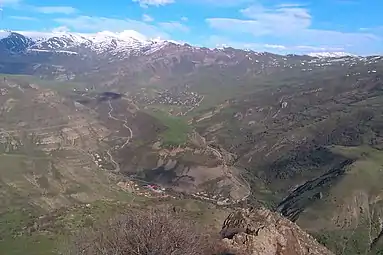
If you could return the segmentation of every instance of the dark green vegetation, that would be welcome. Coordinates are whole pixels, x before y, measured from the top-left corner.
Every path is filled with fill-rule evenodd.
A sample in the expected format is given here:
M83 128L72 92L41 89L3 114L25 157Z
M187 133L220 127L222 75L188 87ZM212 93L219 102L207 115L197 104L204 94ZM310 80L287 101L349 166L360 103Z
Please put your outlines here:
M167 129L159 134L159 136L164 147L175 147L185 145L187 141L189 134L191 130L190 126L181 118L172 116L166 113L159 110L149 112L149 114L153 116L161 122Z

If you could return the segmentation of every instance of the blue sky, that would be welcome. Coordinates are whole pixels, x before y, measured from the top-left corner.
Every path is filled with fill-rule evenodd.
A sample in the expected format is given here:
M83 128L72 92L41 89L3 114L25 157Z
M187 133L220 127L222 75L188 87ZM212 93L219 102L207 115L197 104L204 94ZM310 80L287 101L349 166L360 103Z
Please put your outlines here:
M148 38L160 38L174 40L200 46L215 47L230 46L238 48L248 48L258 51L270 51L278 53L302 53L328 51L341 51L364 55L369 54L383 54L383 17L381 13L383 6L383 0L242 0L96 0L49 0L0 0L3 10L3 17L0 23L0 29L6 29L18 31L66 31L86 33L93 33L103 31L119 32L133 30Z

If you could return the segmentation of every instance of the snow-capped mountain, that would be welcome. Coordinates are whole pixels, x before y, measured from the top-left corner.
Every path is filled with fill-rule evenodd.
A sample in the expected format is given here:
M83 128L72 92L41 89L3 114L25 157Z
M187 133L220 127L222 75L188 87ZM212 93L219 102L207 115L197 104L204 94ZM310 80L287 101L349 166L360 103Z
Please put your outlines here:
M356 57L357 56L350 53L342 52L315 52L313 53L306 54L311 57L326 58L335 58L348 57L348 56L352 57Z
M32 46L34 43L32 39L17 33L7 33L3 31L0 31L0 50L7 50L14 53L19 53Z
M92 34L87 34L60 32L44 33L18 32L12 32L0 31L0 47L8 50L13 53L26 52L48 52L76 54L79 52L90 51L99 54L109 53L114 55L117 53L129 54L133 52L152 52L157 50L168 44L169 42L162 40L149 40L131 31L126 31L119 33L103 32Z
M96 85L109 87L139 86L146 84L165 86L169 86L186 82L188 86L198 83L202 76L208 73L226 75L224 80L228 82L248 84L252 82L255 76L262 75L271 76L275 74L284 77L301 73L321 72L332 68L338 72L338 68L344 70L346 78L364 73L368 75L374 75L379 70L376 66L383 63L381 58L377 56L365 57L354 57L344 53L318 53L309 55L284 55L231 48L213 49L157 39L148 39L132 32L115 33L105 32L93 34L84 34L63 32L43 33L36 33L26 32L20 33L0 31L0 73L24 74L33 75L46 79L54 79L66 81L86 81ZM353 70L363 67L357 71Z
M0 30L0 49L6 49L12 53L29 52L49 52L71 54L86 53L93 52L97 54L106 54L114 56L118 55L118 58L123 58L135 53L144 54L150 54L159 50L165 46L170 44L183 45L177 42L158 39L149 39L138 33L131 30L115 33L107 31L89 34L66 32L27 32L29 31L16 32L4 31ZM329 58L356 57L355 55L344 52L315 52L307 54L307 56L317 58ZM197 46L192 48L198 49Z

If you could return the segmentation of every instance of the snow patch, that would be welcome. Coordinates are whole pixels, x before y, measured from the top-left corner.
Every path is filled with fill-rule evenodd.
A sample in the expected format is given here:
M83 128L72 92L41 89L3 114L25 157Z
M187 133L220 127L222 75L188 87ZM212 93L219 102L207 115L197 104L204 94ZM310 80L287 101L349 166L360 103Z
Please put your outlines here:
M8 32L10 31L0 30L0 39L7 38L10 34L10 32Z
M18 31L14 32L24 36L33 41L33 45L27 50L38 51L48 51L61 53L74 54L74 52L80 48L84 48L95 52L99 54L102 54L107 52L115 55L119 53L125 53L129 54L134 51L145 51L145 53L150 53L160 49L169 43L169 41L162 40L159 38L149 39L145 36L133 30L127 30L115 33L108 31L104 31L96 33L75 33L69 32L64 29L48 32L24 31ZM7 31L0 31L0 39L8 37L11 33ZM172 43L179 44L178 42L172 41Z
M77 52L62 50L52 50L36 49L28 49L28 51L33 52L48 52L61 53L71 55L78 55L78 53Z
M335 58L348 57L348 56L352 57L356 57L357 56L350 53L342 52L313 52L313 53L306 54L311 57L326 58Z

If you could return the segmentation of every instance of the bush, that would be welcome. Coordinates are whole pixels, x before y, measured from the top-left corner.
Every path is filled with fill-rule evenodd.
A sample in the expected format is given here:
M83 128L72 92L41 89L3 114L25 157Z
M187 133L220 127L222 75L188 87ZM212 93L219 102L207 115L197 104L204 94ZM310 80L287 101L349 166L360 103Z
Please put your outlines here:
M75 236L72 242L70 254L77 255L177 255L195 255L232 254L224 252L224 248L217 249L220 245L210 236L199 231L192 222L182 219L166 210L158 210L140 211L130 211L103 224L92 228Z

